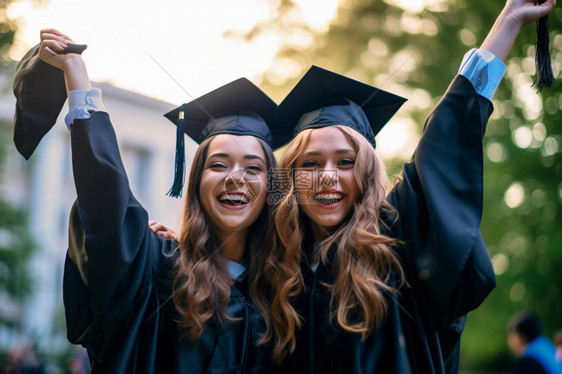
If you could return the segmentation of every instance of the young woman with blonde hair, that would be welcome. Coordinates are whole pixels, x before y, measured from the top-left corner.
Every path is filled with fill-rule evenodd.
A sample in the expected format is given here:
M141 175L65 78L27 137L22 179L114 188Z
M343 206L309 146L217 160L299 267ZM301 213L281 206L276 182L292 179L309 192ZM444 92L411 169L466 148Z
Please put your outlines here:
M294 274L285 281L272 306L274 326L278 332L274 352L280 373L458 373L460 336L465 326L467 313L479 306L495 285L495 275L479 229L482 210L482 139L492 107L491 98L505 70L504 63L516 37L523 26L549 13L555 4L554 0L538 5L532 0L509 0L481 47L467 53L453 82L428 119L412 160L404 165L402 177L389 191L383 164L375 152L375 135L402 104L402 98L313 66L280 105L275 115L276 132L295 133L280 161L280 170L291 170L293 175L284 182L289 186L275 214L275 221L280 239L285 248L284 266Z

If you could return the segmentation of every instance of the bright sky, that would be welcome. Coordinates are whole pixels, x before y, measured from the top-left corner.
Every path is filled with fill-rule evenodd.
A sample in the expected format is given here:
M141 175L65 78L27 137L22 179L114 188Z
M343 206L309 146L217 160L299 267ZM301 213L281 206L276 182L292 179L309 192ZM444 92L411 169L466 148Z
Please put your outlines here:
M262 35L250 44L231 37L224 37L223 33L228 30L239 32L250 30L257 21L268 20L273 9L269 0L207 0L203 1L185 0L98 0L94 1L76 0L43 0L44 6L36 6L32 0L16 1L9 9L8 15L20 21L19 39L11 57L17 60L32 46L39 42L39 31L43 28L56 28L68 35L76 42L88 44L88 48L83 54L92 80L110 82L120 87L177 104L188 101L226 83L243 76L251 79L269 68L280 42L278 36L271 34ZM316 29L324 29L335 14L339 0L299 0L305 20ZM180 84L175 83L169 75Z

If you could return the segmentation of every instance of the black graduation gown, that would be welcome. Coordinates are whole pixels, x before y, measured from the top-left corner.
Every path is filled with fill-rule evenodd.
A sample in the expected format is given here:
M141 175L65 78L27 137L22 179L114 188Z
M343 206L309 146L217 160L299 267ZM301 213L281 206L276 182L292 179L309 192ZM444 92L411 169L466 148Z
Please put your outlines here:
M490 101L476 94L470 82L462 76L457 76L442 99L427 120L424 132L411 162L404 165L404 177L389 194L388 200L398 211L398 221L386 220L392 225L390 234L402 240L404 245L396 249L404 268L409 286L402 286L399 295L387 295L388 309L385 321L362 341L360 335L343 331L329 316L331 291L323 285L334 281L330 258L314 272L306 265L302 266L305 282L305 290L297 299L295 305L303 320L303 326L297 333L296 351L286 359L279 371L289 373L420 373L425 374L458 372L459 344L467 313L477 307L495 286L495 275L479 230L482 208L482 139L487 121L492 109Z
M148 214L131 193L126 174L121 161L115 135L107 113L91 112L91 119L75 119L71 134L73 168L78 198L71 212L69 247L64 272L63 293L69 341L87 347L93 367L93 373L265 373L270 365L271 350L269 346L256 346L259 334L265 330L264 321L251 299L242 295L247 289L246 282L236 282L231 289L231 295L226 311L227 315L240 319L236 321L226 321L221 327L216 323L210 323L196 342L192 343L183 334L176 322L179 318L171 298L172 266L176 255L175 242L158 237L148 228Z

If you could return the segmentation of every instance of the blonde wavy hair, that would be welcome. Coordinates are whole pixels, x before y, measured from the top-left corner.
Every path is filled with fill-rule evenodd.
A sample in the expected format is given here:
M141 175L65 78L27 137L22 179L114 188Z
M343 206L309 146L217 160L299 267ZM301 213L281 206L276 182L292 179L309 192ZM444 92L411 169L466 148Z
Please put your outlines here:
M358 188L358 197L349 216L333 233L323 240L314 260L326 263L330 251L335 248L333 260L335 277L334 284L325 285L332 290L331 302L332 318L346 331L361 334L364 339L385 317L387 310L385 293L397 293L404 276L403 269L392 247L400 244L399 240L386 235L381 230L386 224L381 218L381 213L388 213L388 217L397 217L395 209L386 202L386 189L388 180L383 162L376 154L374 149L364 137L349 127L337 125L335 128L342 132L357 153L354 169L354 175ZM302 226L308 219L296 202L294 175L286 194L279 204L274 215L275 224L281 244L285 249L284 266L293 272L281 285L279 294L272 305L273 323L278 334L274 354L281 358L295 349L295 329L301 325L296 312L291 305L292 298L303 291L304 283L299 264L306 258L302 245L306 235ZM280 161L280 168L294 170L297 159L304 151L309 141L313 129L307 129L300 132L288 146ZM399 282L395 289L391 280L392 275L397 274Z
M173 284L173 300L180 317L179 324L193 342L197 340L211 319L220 324L227 320L233 320L225 312L230 296L230 289L233 282L227 269L226 260L222 255L213 235L209 219L203 209L199 193L199 187L209 147L214 136L201 143L194 157L190 173L181 226L178 235L178 245L179 255L175 263L175 276ZM264 246L264 242L273 242L267 237L271 237L273 224L269 205L265 204L260 216L250 227L246 247L245 257L249 259L248 276L250 291L257 306L267 322L270 312L269 296L264 291L258 281L264 277L263 266L267 257L271 255L270 247ZM270 147L264 142L257 138L264 152L268 169L275 170L276 160Z

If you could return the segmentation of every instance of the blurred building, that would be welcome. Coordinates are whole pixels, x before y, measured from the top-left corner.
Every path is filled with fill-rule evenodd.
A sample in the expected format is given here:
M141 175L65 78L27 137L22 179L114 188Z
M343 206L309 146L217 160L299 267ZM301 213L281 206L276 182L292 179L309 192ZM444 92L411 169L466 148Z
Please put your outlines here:
M33 295L25 305L2 305L2 312L10 318L20 319L16 325L23 326L23 332L0 328L0 348L9 346L24 336L32 337L42 349L55 350L59 347L67 347L62 301L62 270L67 246L68 218L71 206L76 197L71 166L71 155L68 131L62 118L68 111L66 104L54 128L47 134L28 162L16 150L11 141L5 144L6 160L1 167L0 192L4 199L26 210L29 215L30 232L38 247L28 269L35 279ZM117 88L108 84L93 84L102 89L104 102L112 120L120 146L122 156L133 193L148 211L151 219L157 220L173 227L177 227L181 201L166 196L173 178L175 143L175 126L162 116L176 105ZM6 139L12 139L15 99L11 91L11 75L6 72L0 80L0 134ZM197 145L186 137L187 166Z

